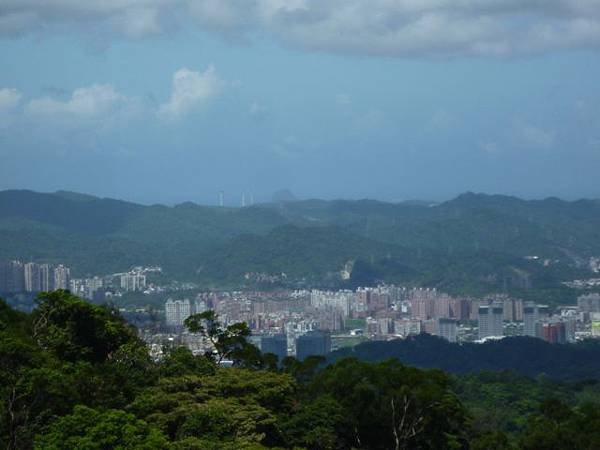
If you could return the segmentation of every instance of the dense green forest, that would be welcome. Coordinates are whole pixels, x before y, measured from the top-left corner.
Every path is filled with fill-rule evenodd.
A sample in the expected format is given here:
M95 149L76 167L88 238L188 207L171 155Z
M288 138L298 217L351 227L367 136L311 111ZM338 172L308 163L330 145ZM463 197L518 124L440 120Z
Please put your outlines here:
M69 264L76 276L121 272L133 265L162 265L166 275L174 279L198 281L207 286L246 286L254 281L243 276L250 272L275 276L274 283L292 286L353 286L381 281L431 286L457 293L478 294L501 290L550 299L554 303L572 301L578 292L561 286L560 282L593 275L587 266L589 258L600 254L600 202L593 200L570 202L554 199L527 202L513 197L466 194L445 203L430 205L412 202L394 204L374 201L330 201L312 200L255 205L243 208L213 207L186 203L172 207L158 205L146 206L115 200L64 192L45 194L28 191L2 191L0 195L0 259L20 259ZM354 263L351 280L342 280L339 273L349 263ZM537 260L525 259L537 255Z
M600 445L600 389L596 380L557 382L544 377L527 378L508 372L486 372L462 376L411 367L396 359L367 363L356 358L341 358L330 364L316 357L301 362L289 357L278 364L274 355L262 354L245 340L249 331L244 323L221 327L212 311L190 317L185 324L191 331L200 333L214 341L216 351L196 357L183 348L167 348L164 359L153 361L134 330L113 309L88 303L63 290L41 295L32 314L19 313L0 300L0 398L0 447L11 449L256 449L274 448L315 449L595 449ZM224 357L234 361L233 367L221 368L217 362Z
M557 345L535 338L523 336L506 337L500 340L491 340L482 344L470 343L455 344L437 336L422 334L400 340L384 341L372 341L361 343L356 346L343 348L332 353L328 359L333 362L339 359L351 357L370 362L379 362L391 359L398 359L409 365L422 368L434 368L456 374L470 374L482 371L511 371L522 376L535 377L541 375L554 380L573 381L598 378L600 374L600 341L596 339L570 344Z

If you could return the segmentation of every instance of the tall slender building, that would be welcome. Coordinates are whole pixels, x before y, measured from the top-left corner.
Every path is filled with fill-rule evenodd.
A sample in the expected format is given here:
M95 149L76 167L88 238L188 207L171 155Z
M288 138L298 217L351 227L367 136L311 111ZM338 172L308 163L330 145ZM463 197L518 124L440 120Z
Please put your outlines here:
M438 336L442 337L450 342L457 342L457 321L453 319L443 318L438 318Z
M492 304L490 305L480 305L478 312L479 317L478 321L479 327L479 339L482 339L486 337L493 337L503 336L503 311L502 304Z
M523 308L523 334L526 336L536 337L536 323L538 319L537 316L537 306L534 304L527 301Z
M54 275L49 264L42 264L39 266L40 284L40 290L45 292L50 291L54 289Z
M54 272L54 285L53 287L55 290L60 289L69 289L70 285L70 269L62 264L55 267Z
M41 284L40 267L38 264L31 262L24 264L24 276L25 292L41 292Z
M0 291L16 293L25 291L24 266L23 263L17 260L14 260L3 263L0 268Z

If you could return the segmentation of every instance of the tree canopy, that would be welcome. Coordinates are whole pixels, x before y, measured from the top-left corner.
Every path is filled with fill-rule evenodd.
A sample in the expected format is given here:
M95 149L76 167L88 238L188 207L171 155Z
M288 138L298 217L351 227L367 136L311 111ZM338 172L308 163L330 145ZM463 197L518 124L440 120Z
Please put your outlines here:
M245 342L246 324L224 327L212 311L191 318L187 323L189 329L211 338L218 351L196 356L185 348L166 348L162 360L150 360L146 347L115 310L102 306L92 305L64 291L40 295L37 308L30 314L17 313L0 300L0 432L0 447L11 449L163 449L180 450L203 449L374 449L592 449L600 446L600 384L595 380L558 383L547 378L528 378L509 372L487 372L465 376L451 376L439 370L425 370L403 365L397 358L369 363L350 356L328 364L322 357L310 357L301 362L290 356L278 364ZM224 367L219 364L226 357L235 361L234 367Z

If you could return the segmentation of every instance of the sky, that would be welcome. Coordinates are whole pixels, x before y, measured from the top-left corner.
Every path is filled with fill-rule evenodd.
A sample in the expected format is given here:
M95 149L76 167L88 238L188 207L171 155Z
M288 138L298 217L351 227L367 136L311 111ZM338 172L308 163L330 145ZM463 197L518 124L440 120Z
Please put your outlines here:
M529 198L556 196L566 199L600 196L600 0L85 0L0 0L0 189L68 190L147 203L216 203L221 190L228 205L240 205L242 194L266 202L278 189L289 189L299 198L371 198L394 202L409 199L446 200L466 191L506 194Z

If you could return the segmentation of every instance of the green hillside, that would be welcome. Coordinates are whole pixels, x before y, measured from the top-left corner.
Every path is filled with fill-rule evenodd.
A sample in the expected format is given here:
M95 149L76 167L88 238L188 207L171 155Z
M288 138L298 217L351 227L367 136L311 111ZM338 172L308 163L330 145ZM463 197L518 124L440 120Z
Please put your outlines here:
M28 191L2 191L0 197L0 259L14 258L65 263L72 266L76 275L95 274L122 271L134 264L160 264L171 278L198 280L211 283L245 284L244 274L251 272L286 276L284 282L341 283L338 274L347 262L355 262L351 283L383 281L407 282L441 287L453 291L481 292L500 289L558 288L560 281L590 275L586 265L590 256L600 255L600 202L593 200L570 202L554 199L527 201L511 197L467 193L449 202L436 205L412 202L394 204L370 200L350 201L331 201L313 200L258 205L244 208L222 208L186 203L172 207L160 205L147 206L67 192L45 194ZM540 259L533 261L524 258L534 255Z

